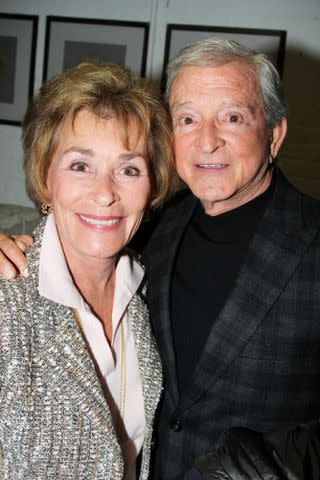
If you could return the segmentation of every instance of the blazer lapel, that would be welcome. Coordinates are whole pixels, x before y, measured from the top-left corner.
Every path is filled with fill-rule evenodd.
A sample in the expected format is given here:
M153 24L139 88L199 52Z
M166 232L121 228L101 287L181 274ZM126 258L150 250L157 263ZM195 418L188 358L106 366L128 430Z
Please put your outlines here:
M38 333L35 337L37 341L37 348L39 360L44 364L48 373L48 384L57 395L65 394L77 411L82 411L100 431L101 435L106 435L106 445L112 445L120 463L122 459L120 448L113 425L111 414L103 393L95 368L79 326L70 309L65 306L38 295L39 275L39 258L46 219L42 220L34 232L35 242L32 248L27 253L29 273L30 290L35 292L36 297L31 305L38 305L39 310L36 316L26 308L26 313L37 319L34 328Z
M190 194L178 207L174 204L171 208L168 208L159 226L155 231L150 242L147 249L147 254L142 256L147 266L148 292L148 305L151 315L150 315L154 333L160 350L167 390L173 404L176 405L179 399L179 395L177 373L174 344L172 333L170 313L170 296L172 273L179 245L184 231L191 217L198 200ZM150 266L148 259L150 254Z
M153 338L151 332L151 328L149 324L149 316L147 306L140 296L136 293L128 305L128 313L131 320L135 343L137 354L145 407L146 422L151 426L153 418L155 405L158 401L162 388L162 371L160 358Z
M312 226L306 226L302 220L302 210L301 199L284 178L281 173L277 173L276 189L271 204L268 208L251 243L244 263L236 280L234 289L215 322L202 355L195 370L189 390L181 400L176 414L180 413L192 404L221 377L230 364L234 361L261 323L281 293L310 243L318 232L318 227Z
M52 372L52 376L53 388L59 392L63 392L68 398L74 402L75 407L89 417L93 425L101 431L101 435L106 434L106 443L114 448L120 462L122 458L120 447L117 440L110 411L106 401L92 360L83 336L79 327L70 309L64 306L55 304L54 310L50 304L51 310L55 312L53 334L51 329L49 336L53 336L45 342L42 354L42 360L48 363L48 372ZM51 302L43 298L44 302Z

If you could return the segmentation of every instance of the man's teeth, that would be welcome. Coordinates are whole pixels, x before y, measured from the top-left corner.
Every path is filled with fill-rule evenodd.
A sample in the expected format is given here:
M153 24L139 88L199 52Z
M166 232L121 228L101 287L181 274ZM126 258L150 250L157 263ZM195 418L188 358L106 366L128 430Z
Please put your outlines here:
M111 226L116 224L119 223L120 219L121 218L116 219L106 220L100 220L87 217L80 215L81 218L86 222L90 224L101 226Z
M200 168L222 168L226 165L222 164L198 164L197 166Z

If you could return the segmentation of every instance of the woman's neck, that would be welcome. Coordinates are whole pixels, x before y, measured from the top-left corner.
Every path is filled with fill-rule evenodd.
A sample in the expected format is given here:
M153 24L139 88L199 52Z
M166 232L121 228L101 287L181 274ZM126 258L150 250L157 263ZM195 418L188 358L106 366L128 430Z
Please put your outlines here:
M115 271L117 258L107 259L105 261L102 259L83 257L77 258L73 255L69 255L65 252L66 259L70 273L79 292L90 307L92 311L99 319L102 323L104 328L105 334L111 344L112 338L112 314L115 285Z

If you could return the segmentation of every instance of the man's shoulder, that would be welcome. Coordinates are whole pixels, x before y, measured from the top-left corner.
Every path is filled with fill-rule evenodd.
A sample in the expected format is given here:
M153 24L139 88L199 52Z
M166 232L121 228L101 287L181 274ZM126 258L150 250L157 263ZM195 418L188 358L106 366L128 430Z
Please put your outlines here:
M154 255L154 248L158 248L160 245L168 247L171 244L172 240L176 238L187 224L193 212L198 200L187 188L176 193L159 212L158 210L153 217L151 228L149 227L149 234L145 243L141 249L144 262L147 254Z
M177 192L164 206L159 213L158 218L158 224L163 221L167 221L169 218L173 217L181 212L185 212L189 208L193 208L198 200L192 193L189 189L185 188ZM178 221L180 219L175 219Z
M299 192L301 197L302 205L302 210L303 216L306 222L307 223L316 226L320 227L320 201L317 199L305 194L301 192Z
M198 200L189 189L185 189L176 193L166 204L158 214L153 234L153 237L161 236L165 234L169 231L179 229L188 223L191 217Z
M301 191L286 178L282 172L278 169L276 173L276 185L275 189L274 200L271 205L271 208L275 208L276 214L291 220L294 220L311 226L320 227L320 200L313 197Z
M301 203L301 210L303 221L307 224L315 226L320 228L320 200L300 191L300 190L295 189L297 195Z

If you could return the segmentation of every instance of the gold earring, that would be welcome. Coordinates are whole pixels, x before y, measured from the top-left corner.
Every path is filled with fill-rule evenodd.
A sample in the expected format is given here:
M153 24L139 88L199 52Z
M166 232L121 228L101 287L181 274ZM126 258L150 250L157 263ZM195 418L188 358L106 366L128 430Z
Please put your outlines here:
M47 203L43 203L41 206L41 213L45 215L49 215L53 211L53 207Z

